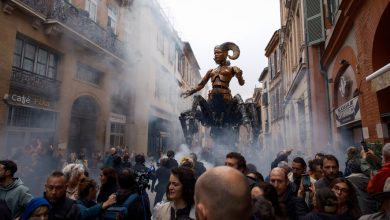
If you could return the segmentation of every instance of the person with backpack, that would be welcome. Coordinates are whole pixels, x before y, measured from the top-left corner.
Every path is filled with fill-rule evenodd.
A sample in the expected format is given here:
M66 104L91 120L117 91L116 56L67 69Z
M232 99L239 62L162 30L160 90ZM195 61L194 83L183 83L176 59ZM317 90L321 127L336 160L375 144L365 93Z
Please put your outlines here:
M103 220L149 220L151 217L150 206L149 202L141 189L137 186L136 175L134 171L130 169L124 169L119 173L118 177L118 181L119 189L116 194L117 203L107 209L103 216Z
M105 202L99 203L95 203L97 192L97 185L95 180L86 178L79 183L78 192L79 198L76 202L81 214L81 220L93 220L100 219L101 214L110 206L116 203L116 194L111 194Z

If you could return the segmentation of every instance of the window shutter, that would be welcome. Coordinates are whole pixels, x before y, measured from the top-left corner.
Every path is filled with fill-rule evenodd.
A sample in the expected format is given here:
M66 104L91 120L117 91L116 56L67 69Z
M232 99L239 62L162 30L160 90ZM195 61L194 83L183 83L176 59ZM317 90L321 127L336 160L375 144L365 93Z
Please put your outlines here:
M307 31L307 41L309 46L323 42L325 39L325 34L323 20L323 7L322 0L306 0L305 3L305 19Z

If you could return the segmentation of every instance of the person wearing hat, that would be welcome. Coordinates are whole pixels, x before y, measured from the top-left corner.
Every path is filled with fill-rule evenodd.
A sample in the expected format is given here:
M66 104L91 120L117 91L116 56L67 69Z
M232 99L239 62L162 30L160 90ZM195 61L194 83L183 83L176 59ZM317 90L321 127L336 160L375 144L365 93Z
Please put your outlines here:
M39 197L31 200L26 207L19 220L23 220L36 219L48 220L49 209L51 208L50 204L49 203L45 198Z
M385 182L382 192L376 193L372 195L375 199L381 202L381 209L380 211L375 213L362 216L359 220L379 220L390 219L390 177L388 177Z

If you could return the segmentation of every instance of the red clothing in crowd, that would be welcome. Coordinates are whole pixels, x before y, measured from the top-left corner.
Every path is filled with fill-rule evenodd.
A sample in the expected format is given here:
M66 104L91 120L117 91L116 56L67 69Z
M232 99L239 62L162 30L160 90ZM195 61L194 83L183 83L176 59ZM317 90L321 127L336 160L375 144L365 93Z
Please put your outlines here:
M369 182L367 188L367 192L370 193L376 193L383 192L383 190L384 184L387 178L390 177L390 162L386 162L388 163L385 163L375 176L372 177Z

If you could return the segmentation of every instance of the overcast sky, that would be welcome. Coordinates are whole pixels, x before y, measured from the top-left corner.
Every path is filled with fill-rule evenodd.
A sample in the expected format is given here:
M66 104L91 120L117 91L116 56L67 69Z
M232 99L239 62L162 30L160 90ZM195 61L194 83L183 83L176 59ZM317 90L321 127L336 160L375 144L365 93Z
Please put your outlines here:
M233 96L238 93L242 96L244 100L252 96L254 88L259 86L258 79L261 72L267 65L267 60L264 54L264 49L275 31L280 28L280 12L278 0L171 0L158 0L166 14L170 19L182 40L190 43L201 69L200 71L202 76L206 73L208 69L217 67L213 60L213 48L217 45L229 41L236 43L240 47L241 53L239 58L230 63L243 69L243 76L246 82L244 86L240 87L235 77L230 84Z

